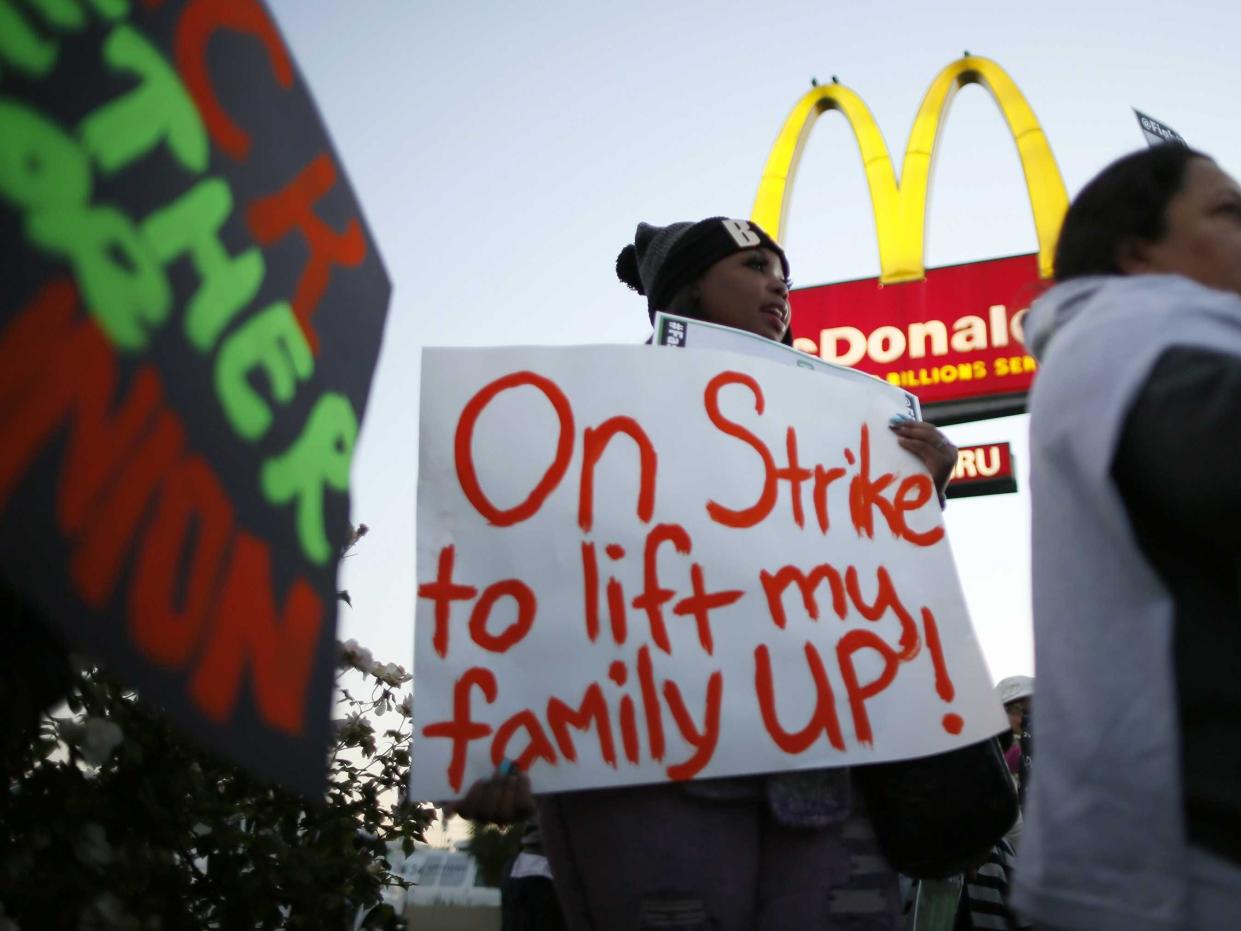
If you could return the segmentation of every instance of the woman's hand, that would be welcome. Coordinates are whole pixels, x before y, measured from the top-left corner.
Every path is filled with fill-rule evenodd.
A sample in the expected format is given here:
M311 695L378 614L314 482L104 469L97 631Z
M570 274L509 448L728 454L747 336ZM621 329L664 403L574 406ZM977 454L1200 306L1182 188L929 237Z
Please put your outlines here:
M463 798L441 804L446 819L455 813L469 820L507 825L525 820L534 814L535 808L529 777L509 761L505 761L490 778L477 780Z
M897 437L899 445L919 458L928 470L942 499L957 462L957 449L939 429L927 422L920 421L898 414L890 420L889 425Z

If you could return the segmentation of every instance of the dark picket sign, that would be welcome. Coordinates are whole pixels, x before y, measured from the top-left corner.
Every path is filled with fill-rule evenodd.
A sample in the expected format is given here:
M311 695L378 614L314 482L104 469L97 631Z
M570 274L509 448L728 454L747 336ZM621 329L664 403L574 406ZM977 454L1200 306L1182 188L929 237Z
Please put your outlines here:
M0 4L0 560L6 579L56 625L69 645L93 655L206 743L257 771L312 794L323 787L334 661L336 562L349 533L349 465L379 348L391 285L312 99L268 11L256 0L60 0L41 4Z

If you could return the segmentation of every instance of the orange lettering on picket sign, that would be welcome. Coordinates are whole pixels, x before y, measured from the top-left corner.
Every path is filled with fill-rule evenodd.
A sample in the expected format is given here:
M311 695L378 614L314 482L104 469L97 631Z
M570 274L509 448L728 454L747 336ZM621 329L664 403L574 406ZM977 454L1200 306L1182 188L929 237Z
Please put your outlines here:
M686 530L678 524L658 524L648 533L644 548L644 588L642 593L634 598L632 606L647 613L652 642L666 654L671 654L672 650L662 610L663 606L676 595L676 591L660 586L658 574L657 556L660 546L665 543L671 543L677 553L687 557L692 551L692 541Z
M866 700L883 692L894 680L901 660L898 653L880 637L871 631L855 629L841 637L836 648L838 664L843 678L858 741L868 746L873 744L873 733L865 704ZM882 672L872 681L864 684L859 682L854 662L854 655L863 648L878 653L883 662Z
M468 623L468 632L471 640L482 648L495 653L504 653L526 636L533 626L537 613L537 597L530 587L519 579L504 579L488 585L472 608ZM452 603L456 601L470 602L480 592L477 587L456 582L454 574L455 546L449 545L442 548L439 555L436 579L418 586L418 596L434 603L434 627L431 646L439 656L445 657L449 651ZM487 625L496 603L502 598L510 598L516 609L516 619L499 633L492 633Z
M293 86L295 76L292 61L275 25L261 4L255 0L190 0L178 22L174 45L174 56L177 68L214 142L235 161L247 158L251 142L249 134L235 123L216 95L207 64L207 51L211 40L220 30L249 35L258 39L267 56L274 77L280 87L287 90Z
M851 565L842 570L825 562L806 571L787 564L774 572L762 571L760 575L770 617L779 630L787 629L788 620L782 597L790 586L796 586L808 617L817 623L820 616L818 590L826 584L834 613L844 622L852 609L864 620L875 624L891 613L900 624L901 634L898 651L872 631L854 630L846 633L837 644L837 657L859 742L870 745L873 739L865 702L885 690L894 680L899 663L912 661L920 652L922 640L916 621L900 599L889 571L881 565L876 570L876 592L869 602L862 592L858 570ZM776 717L772 692L770 662L765 645L756 650L756 691L766 730L781 748L808 747L822 730L832 735L831 724L835 719L834 700L818 651L808 641L805 650L818 696L818 708L806 728L792 735L783 730ZM864 647L878 652L885 663L882 673L871 683L859 683L853 664L853 655ZM934 636L933 654L939 683L942 658L932 616L927 628L928 646ZM950 702L952 695L950 683L947 692L940 691L941 697ZM930 612L923 608L924 621ZM946 668L941 675L947 680Z
M477 587L458 584L453 581L453 570L455 555L455 546L449 545L442 548L439 557L436 581L424 583L418 587L418 597L430 599L434 604L434 630L432 638L432 645L437 654L443 658L447 655L450 629L451 603L458 600L467 601L473 598L477 593Z
M620 696L619 715L622 744L626 759L632 764L638 764L640 757L640 749L636 718L636 706L630 694ZM628 680L628 669L622 661L614 661L609 665L608 678L618 686L624 686Z
M452 741L452 750L447 775L452 788L457 792L462 788L468 748L471 741L489 736L492 732L490 725L470 719L470 692L476 687L481 691L487 703L494 703L499 693L495 675L489 669L474 667L467 670L458 678L453 688L453 720L428 725L423 728L423 734L428 737L443 737ZM518 764L526 768L519 759Z
M710 380L704 393L704 408L710 421L720 432L743 442L759 456L764 470L763 484L753 505L735 510L711 499L706 506L707 514L717 523L735 529L755 526L770 515L776 505L779 483L788 482L792 517L798 527L804 527L803 485L810 480L812 491L812 503L820 531L826 535L830 526L827 495L828 486L848 474L843 467L829 467L817 463L811 468L800 463L796 430L790 425L786 431L786 465L778 466L772 453L760 437L727 417L720 410L719 393L727 385L742 385L753 395L755 414L763 416L765 404L762 388L750 375L731 371L720 373ZM922 473L907 476L898 483L892 495L889 489L897 477L894 472L872 476L869 426L861 424L858 457L847 449L846 461L857 469L849 483L849 505L851 521L858 536L874 537L876 509L895 537L920 546L932 546L944 537L942 525L920 533L909 526L906 515L921 509L934 496L934 485L929 475Z
M940 698L947 702L951 702L955 696L955 688L950 678L944 656L934 615L929 608L923 607L921 614L925 630L928 650L932 658L935 676L935 688ZM965 724L959 714L949 712L942 717L942 726L945 731L954 735L959 734Z
M485 589L472 610L468 625L471 639L481 647L495 653L503 653L522 639L531 630L537 611L537 599L529 586L517 579L506 579L492 584ZM486 625L496 601L502 597L508 597L515 604L517 613L514 621L499 634L491 634Z
M808 616L813 620L819 620L819 609L816 594L820 584L827 583L831 595L833 610L842 621L847 618L849 604L866 620L876 622L890 611L897 617L902 629L900 659L904 661L914 658L918 653L920 642L917 625L897 594L889 571L881 565L876 571L876 595L868 604L861 592L857 567L847 566L843 574L831 564L823 563L806 572L794 566L785 565L773 573L765 570L760 572L760 581L767 599L769 614L778 628L784 629L788 623L782 596L789 586L796 584Z
M671 679L664 682L664 695L681 735L694 749L693 754L682 763L668 767L666 771L669 778L675 781L688 780L702 770L710 761L718 744L723 688L723 677L721 672L713 671L708 680L702 729L697 727L684 702L679 688Z
M455 464L459 483L471 505L494 526L512 526L533 516L559 484L569 467L574 445L574 422L570 402L561 389L550 379L529 371L520 371L495 379L470 398L459 417L454 439ZM559 422L559 433L555 455L543 476L523 502L509 509L500 509L493 504L481 488L473 456L472 443L477 421L489 403L502 392L521 386L531 386L542 392L553 407Z
M638 447L640 467L640 483L637 513L640 520L645 523L652 519L655 499L655 485L658 459L653 445L646 433L634 418L617 416L605 421L596 428L586 428L583 437L583 460L579 496L579 525L583 532L590 532L593 523L594 473L596 467L612 438L618 433L623 433L631 438Z
M661 762L665 754L665 740L652 663L649 647L643 646L638 651L638 673L643 707L647 725L650 755L654 761Z
M269 545L241 530L234 537L232 557L213 619L212 635L206 642L200 663L191 680L190 693L210 717L224 721L233 711L247 667L259 715L289 733L299 733L304 717L303 699L309 680L317 636L324 618L323 604L304 578L293 581L282 609L275 604L271 587L271 558Z
M749 376L738 372L723 372L711 379L705 389L704 404L709 419L716 429L749 445L762 460L765 478L760 494L754 504L747 508L733 509L712 500L707 503L706 510L710 517L721 525L737 528L753 527L768 516L775 504L777 492L774 474L776 470L774 459L764 442L748 430L723 416L719 408L718 393L724 387L731 384L743 385L753 393L755 413L762 415L764 411L764 396L756 380Z
M795 755L802 753L816 742L821 734L825 734L830 744L843 752L845 745L835 708L835 699L822 658L813 644L807 640L804 651L815 689L815 706L808 723L800 731L790 732L783 727L777 714L774 690L774 678L769 648L764 644L755 648L755 688L764 727L771 738L784 752Z
M197 455L184 458L165 479L167 484L147 534L148 543L138 554L129 605L130 631L136 643L157 663L176 668L184 664L199 640L214 594L214 584L224 560L233 529L233 507L205 460ZM178 564L193 529L197 535L181 605L177 605Z
M336 168L330 155L321 152L284 189L253 202L247 210L247 223L256 241L263 246L271 246L296 230L302 235L309 253L292 300L292 309L312 352L318 354L319 340L311 319L328 286L334 265L350 268L359 266L366 257L366 244L360 223L352 217L342 232L332 229L314 210L314 204L327 194L337 181Z
M333 266L356 268L366 259L367 245L359 219L352 216L341 231L334 230L313 208L337 183L337 168L329 152L322 152L313 158L286 187L250 203L246 212L248 227L258 244L270 247L294 231L300 232L308 254L292 300L293 312L312 352L318 354L319 340L311 319L328 287ZM175 64L213 142L234 161L244 161L249 157L252 141L250 133L236 122L218 97L208 63L208 49L213 38L224 32L256 39L266 56L275 82L281 92L293 89L296 77L292 61L275 25L262 4L253 0L190 0L178 21L173 46Z
M611 731L609 712L601 687L593 682L585 691L580 706L576 710L558 698L550 699L547 706L548 723L555 737L558 748L565 759L572 762L577 760L576 749L568 730L570 726L583 731L593 724L599 734L600 756L607 765L616 768L617 762ZM633 751L633 736L625 736L627 751ZM634 754L629 753L632 762Z
M587 636L592 643L597 641L600 629L598 606L598 567L594 542L581 542L581 553L583 574L584 620ZM667 643L667 632L661 628L663 642Z
M523 709L504 721L496 731L491 746L491 765L498 767L504 759L512 759L522 771L527 771L535 761L540 760L552 766L558 765L556 752L539 720L531 709ZM526 747L520 752L509 749L511 741L521 733L527 738Z
M923 474L910 475L901 481L893 501L884 497L883 492L895 479L894 473L884 473L873 479L870 472L871 458L868 425L862 424L858 471L851 481L849 490L850 508L853 524L859 535L874 537L874 509L878 509L892 532L898 537L919 546L932 546L945 536L942 524L922 533L912 530L905 521L905 514L916 511L929 502L934 492L934 485L929 475Z
M861 593L858 574L855 567L848 567L845 576L846 586L851 602L861 616L869 621L876 622L882 619L889 610L897 617L902 629L900 643L901 649L897 656L900 661L912 660L918 653L920 648L919 632L913 618L898 596L888 570L880 565L876 571L877 588L874 600L868 604Z
M125 614L133 647L153 663L188 674L188 695L204 716L221 722L232 715L248 675L258 718L272 728L292 735L301 734L306 717L305 699L324 611L321 599L303 578L294 578L282 606L275 604L269 545L235 526L232 504L206 459L187 450L181 419L166 405L163 385L154 367L140 364L119 398L119 366L113 347L94 321L81 313L77 290L63 280L45 286L0 335L0 512L5 507L18 483L61 432L67 434L56 487L56 526L70 546L69 583L87 608L104 609L112 599L128 563L133 567Z
M424 725L422 736L449 740L452 746L446 774L452 791L462 790L470 745L490 739L489 756L494 767L506 758L514 760L524 771L539 760L551 766L579 760L580 747L572 731L594 732L600 760L614 768L618 767L613 728L613 711L616 707L625 759L636 766L642 759L638 721L639 707L645 720L646 752L650 760L663 764L666 751L665 713L691 752L683 761L666 764L664 774L673 781L693 778L709 764L719 743L724 682L722 671L714 671L707 677L701 720L696 720L678 683L667 678L658 689L646 645L637 650L638 699L624 692L609 697L599 681L587 684L576 706L555 695L546 700L541 716L532 708L520 708L495 727L472 716L473 693L478 692L486 704L496 704L501 694L495 673L483 667L470 667L453 684L451 718ZM610 663L607 679L619 688L629 684L628 670L620 660Z

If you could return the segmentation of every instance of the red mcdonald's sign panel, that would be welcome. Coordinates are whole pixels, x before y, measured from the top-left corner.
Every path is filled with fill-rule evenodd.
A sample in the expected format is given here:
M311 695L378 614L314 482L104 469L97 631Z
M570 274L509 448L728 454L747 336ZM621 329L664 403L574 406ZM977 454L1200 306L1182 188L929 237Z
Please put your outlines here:
M884 287L874 278L796 290L791 297L797 346L824 359L848 365L883 378L918 395L930 420L945 422L1021 411L1037 365L1023 345L1022 323L1030 302L1042 287L1037 271L1037 255L1026 255L929 270L922 281ZM973 402L985 399L985 407Z

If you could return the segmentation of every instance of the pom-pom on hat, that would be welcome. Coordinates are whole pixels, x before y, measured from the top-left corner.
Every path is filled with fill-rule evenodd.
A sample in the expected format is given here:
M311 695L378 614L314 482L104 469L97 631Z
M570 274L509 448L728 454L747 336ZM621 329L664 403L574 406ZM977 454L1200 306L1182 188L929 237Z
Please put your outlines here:
M695 223L680 222L661 227L645 223L638 223L634 241L619 253L616 263L617 276L625 284L647 298L648 312L652 319L657 310L666 309L681 288L694 280L719 260L739 251L764 247L778 254L785 278L790 274L787 258L779 245L758 226L748 221L723 217L711 217Z

